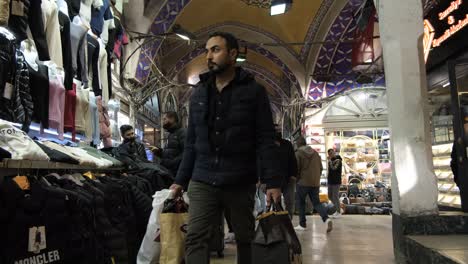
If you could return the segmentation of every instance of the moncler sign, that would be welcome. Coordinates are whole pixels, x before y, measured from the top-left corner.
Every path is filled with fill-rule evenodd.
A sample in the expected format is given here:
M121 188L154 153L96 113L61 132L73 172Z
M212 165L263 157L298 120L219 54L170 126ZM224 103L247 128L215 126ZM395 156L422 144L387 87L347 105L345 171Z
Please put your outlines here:
M38 227L33 227L29 228L29 234L28 251L37 255L19 260L15 260L14 264L44 264L53 263L61 260L60 255L58 250L40 253L47 248L46 235L46 231L45 226L40 226Z
M15 261L15 264L42 264L53 263L59 261L60 261L60 257L59 252L58 250L56 250L48 252L21 260Z

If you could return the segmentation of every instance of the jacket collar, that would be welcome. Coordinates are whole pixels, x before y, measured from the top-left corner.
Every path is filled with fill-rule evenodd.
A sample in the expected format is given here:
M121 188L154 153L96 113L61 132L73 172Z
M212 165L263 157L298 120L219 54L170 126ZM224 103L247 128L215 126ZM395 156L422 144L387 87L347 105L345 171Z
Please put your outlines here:
M168 132L172 134L177 131L177 130L181 128L182 127L178 124L176 124L170 128L167 129Z
M248 82L254 80L254 77L249 73L240 67L236 67L236 73L235 77L233 81L239 84ZM209 83L215 80L215 76L212 72L209 72L199 75L200 81L200 83Z

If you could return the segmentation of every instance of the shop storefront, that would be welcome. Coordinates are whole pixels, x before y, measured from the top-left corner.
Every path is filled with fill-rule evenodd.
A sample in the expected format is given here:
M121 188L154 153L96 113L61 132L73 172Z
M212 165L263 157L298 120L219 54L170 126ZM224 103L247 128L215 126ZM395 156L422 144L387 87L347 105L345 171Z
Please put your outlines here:
M307 143L319 153L322 159L322 164L325 169L322 176L322 193L327 193L326 185L328 164L327 159L327 149L334 149L343 159L342 187L340 192L349 194L350 186L357 187L365 202L386 201L392 199L384 189L390 188L392 175L390 149L390 133L387 126L387 108L385 88L365 88L348 92L337 98L321 111L306 119L305 126L305 132Z
M468 9L468 3L461 0L447 1L433 7L426 16L424 23L425 30L424 47L428 80L429 97L432 117L432 135L434 170L439 182L439 205L458 208L462 207L461 186L468 186L468 173L466 149L468 142L466 134L468 130L467 120L468 112ZM458 184L456 184L453 169L455 164L458 168ZM454 158L451 157L453 146L456 150ZM467 196L464 203L468 205Z

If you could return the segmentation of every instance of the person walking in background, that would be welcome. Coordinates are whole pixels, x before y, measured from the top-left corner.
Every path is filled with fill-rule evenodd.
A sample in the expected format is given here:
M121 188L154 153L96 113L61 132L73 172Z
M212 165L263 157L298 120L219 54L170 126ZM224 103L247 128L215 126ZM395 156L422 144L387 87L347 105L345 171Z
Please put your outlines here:
M162 150L161 157L161 165L165 167L175 175L176 175L183 156L185 136L185 130L181 127L178 115L176 112L166 112L163 117L163 129L169 132L168 141L166 147Z
M293 218L295 201L295 190L297 171L297 163L295 154L294 149L292 144L289 140L283 139L281 131L281 127L279 125L275 125L276 134L275 138L275 142L279 149L279 158L278 162L282 165L282 175L287 175L282 186L282 189L285 205L291 219Z
M342 181L342 159L339 155L338 156L332 148L327 151L328 155L328 175L327 179L328 189L328 194L329 198L332 202L335 207L336 211L332 216L332 218L337 218L341 216L340 200L339 199L339 192Z
M327 228L327 233L331 232L333 228L333 223L327 214L327 210L320 201L319 192L320 194L320 179L323 168L320 155L316 151L306 144L306 141L304 137L299 137L296 141L297 150L296 152L297 166L298 170L296 195L298 204L300 220L299 225L295 227L295 230L300 231L304 231L307 227L306 222L305 205L307 196L309 196L314 208L320 215Z

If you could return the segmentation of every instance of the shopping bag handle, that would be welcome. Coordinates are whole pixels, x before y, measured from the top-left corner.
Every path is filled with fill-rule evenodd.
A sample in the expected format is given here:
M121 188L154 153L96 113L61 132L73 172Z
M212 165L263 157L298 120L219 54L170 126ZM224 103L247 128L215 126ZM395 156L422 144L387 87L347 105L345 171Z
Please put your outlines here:
M284 209L282 207L281 202L275 202L271 203L271 204L267 206L266 211L267 212L274 211L272 212L277 212L284 211Z

